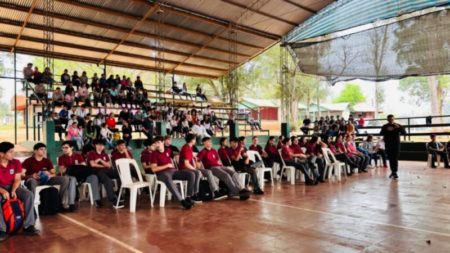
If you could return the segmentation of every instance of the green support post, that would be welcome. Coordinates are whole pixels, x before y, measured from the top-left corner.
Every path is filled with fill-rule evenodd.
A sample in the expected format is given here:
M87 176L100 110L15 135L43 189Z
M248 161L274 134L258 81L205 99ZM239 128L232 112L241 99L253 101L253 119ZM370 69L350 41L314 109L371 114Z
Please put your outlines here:
M156 127L158 134L159 132L161 136L165 136L167 135L166 126L166 122L158 121L156 123Z
M281 135L286 136L284 137L290 138L289 123L281 123Z
M48 153L47 157L55 164L56 164L56 160L59 149L59 147L56 147L56 144L54 136L55 136L55 125L54 121L49 120L51 121L45 121L43 127L43 139L47 147L47 151Z
M230 124L230 129L229 134L230 134L229 138L231 139L240 137L239 136L239 127L238 123L234 122L235 123Z

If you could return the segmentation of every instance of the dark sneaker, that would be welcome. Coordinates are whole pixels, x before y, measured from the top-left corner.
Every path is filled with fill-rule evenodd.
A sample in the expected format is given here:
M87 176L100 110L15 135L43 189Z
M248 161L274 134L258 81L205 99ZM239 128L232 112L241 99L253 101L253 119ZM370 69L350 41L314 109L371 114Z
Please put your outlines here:
M219 200L227 198L227 194L224 194L218 191L214 192L214 200Z
M98 207L103 207L103 203L99 200L98 200L96 201L95 202L95 206Z
M193 203L198 204L202 203L202 199L197 195L192 196L191 198L189 198Z
M394 180L397 180L399 178L397 174L395 173L393 176Z
M252 192L256 195L262 195L265 193L260 189L256 189Z
M192 204L190 200L186 199L181 201L181 205L182 205L184 209L188 210L192 208Z
M8 234L5 232L4 231L0 231L0 242L3 241L4 241L8 238Z
M29 227L24 229L23 232L24 234L29 235L37 235L41 232L38 230L33 226L29 226Z
M69 205L69 212L74 212L76 210L76 206L74 205Z

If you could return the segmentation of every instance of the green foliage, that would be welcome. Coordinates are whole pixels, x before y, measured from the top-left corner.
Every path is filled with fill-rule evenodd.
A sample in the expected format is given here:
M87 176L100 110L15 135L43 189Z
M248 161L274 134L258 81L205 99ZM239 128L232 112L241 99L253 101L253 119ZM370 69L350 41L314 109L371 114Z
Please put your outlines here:
M399 89L407 92L408 96L401 99L408 100L414 103L419 106L423 105L425 103L429 103L431 98L430 93L428 81L427 77L408 77L400 80ZM450 90L450 75L443 75L437 77L438 83L438 89L441 94L442 99L445 99Z
M3 102L1 102L0 105L0 119L1 119L10 114L11 114L10 110L9 105Z
M341 92L339 96L334 99L333 102L337 103L344 102L348 102L351 107L358 103L365 102L366 100L365 96L363 94L359 85L352 83L347 83L344 88Z

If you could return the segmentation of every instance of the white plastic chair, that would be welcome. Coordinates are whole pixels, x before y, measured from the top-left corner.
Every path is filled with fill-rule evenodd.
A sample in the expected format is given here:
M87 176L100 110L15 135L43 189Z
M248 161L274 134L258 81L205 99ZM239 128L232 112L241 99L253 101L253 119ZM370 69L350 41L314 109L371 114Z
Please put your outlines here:
M160 187L159 194L160 192L159 199L159 204L160 208L165 206L166 195L169 201L171 198L171 194L167 189L165 183L158 180L155 174L145 174L145 177L152 189L154 187L153 195L152 199L152 208L155 199L158 186ZM174 184L179 186L180 190L180 193L183 199L185 198L184 184L183 181L179 180L173 180Z
M136 208L137 197L138 189L144 188L148 187L149 191L151 205L153 206L153 196L150 185L149 183L143 180L137 163L134 159L123 158L115 161L116 166L122 183L119 191L119 195L116 203L115 208L121 208L124 206L118 206L121 198L122 192L124 188L128 188L130 191L130 212L135 212ZM132 166L136 171L137 176L138 174L138 182L133 182L131 174Z
M286 165L284 160L282 156L282 150L280 149L277 151L279 152L281 163L282 161L281 167L281 171L280 182L283 175L285 171L287 171L288 181L290 181L293 186L295 183L295 174L296 170L294 166L288 166Z
M90 203L93 207L94 203L94 201L92 189L91 184L87 182L83 182L79 187L80 195L79 201L86 199L86 196L88 196ZM86 191L87 189L87 193L86 195Z
M271 181L272 186L273 184L273 172L272 168L262 167L258 167L260 168L256 168L258 177L258 179L261 189L264 189L264 176L266 172L269 172L270 173ZM248 153L249 159L253 162L259 161L263 161L261 156L260 156L259 152L250 150L246 152Z
M430 168L432 167L432 154L428 152L428 143L426 143L426 149L428 154L427 163L427 167ZM441 156L437 154L436 155L437 168L440 167Z
M45 189L52 187L53 187L59 190L59 185L40 185L35 188L35 189L34 208L36 213L37 218L39 218L39 205L41 204L40 199L40 192Z
M333 171L338 181L341 181L341 175L343 172L346 178L348 176L347 175L345 163L343 163L337 160L334 155L329 148L322 148L322 152L325 160L326 165L324 174L322 179L324 180L325 175L328 174L327 178L331 178ZM330 156L334 160L332 161L330 160Z

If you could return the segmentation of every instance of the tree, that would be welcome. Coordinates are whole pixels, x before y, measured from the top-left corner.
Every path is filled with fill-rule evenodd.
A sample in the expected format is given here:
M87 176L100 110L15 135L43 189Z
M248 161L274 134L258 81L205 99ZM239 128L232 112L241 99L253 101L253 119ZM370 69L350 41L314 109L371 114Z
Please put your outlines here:
M407 92L408 96L407 98L401 98L412 102L419 106L423 105L425 103L430 103L434 98L436 101L436 107L437 111L435 114L432 110L432 115L442 115L446 98L450 91L450 75L443 75L441 76L437 76L436 79L437 83L433 90L431 90L430 84L435 84L434 81L429 82L430 77L410 77L400 80L400 84L399 89Z
M344 88L341 92L339 96L334 99L333 101L337 103L342 102L348 102L351 108L352 107L358 103L365 102L366 100L365 96L363 94L359 85L352 83L347 83Z

